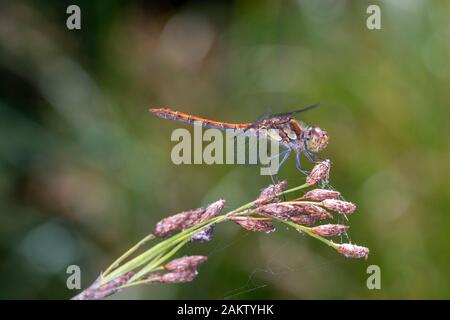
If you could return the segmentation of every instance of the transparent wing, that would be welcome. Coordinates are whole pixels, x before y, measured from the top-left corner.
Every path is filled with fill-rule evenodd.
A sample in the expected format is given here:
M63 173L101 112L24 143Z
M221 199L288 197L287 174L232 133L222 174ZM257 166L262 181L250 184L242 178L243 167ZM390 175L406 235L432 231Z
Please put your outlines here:
M319 104L313 104L315 105L308 106L308 107L293 111L289 112L276 114L272 115L272 117L292 117L299 113L307 112L308 111L319 107L321 105Z
M273 117L273 113L270 111L266 111L266 112L262 114L262 115L257 118L255 122L259 122L269 118Z

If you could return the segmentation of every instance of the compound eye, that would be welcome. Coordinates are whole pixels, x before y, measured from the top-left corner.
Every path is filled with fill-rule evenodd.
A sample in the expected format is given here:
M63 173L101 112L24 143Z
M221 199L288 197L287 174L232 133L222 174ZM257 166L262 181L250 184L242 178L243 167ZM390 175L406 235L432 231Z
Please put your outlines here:
M311 133L310 131L311 135L321 136L320 135L322 134L322 130L320 128L316 127L312 127L311 129Z

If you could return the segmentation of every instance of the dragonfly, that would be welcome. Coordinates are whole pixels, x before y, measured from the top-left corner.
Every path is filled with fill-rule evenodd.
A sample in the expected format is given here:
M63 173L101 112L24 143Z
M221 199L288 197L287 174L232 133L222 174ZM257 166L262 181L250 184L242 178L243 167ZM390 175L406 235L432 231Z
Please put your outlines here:
M296 115L319 107L319 103L304 108L286 113L270 114L265 114L255 121L246 123L233 123L217 121L204 118L167 108L150 108L149 111L160 118L192 124L200 124L204 127L213 128L223 130L238 130L246 134L250 134L263 135L270 139L279 143L284 150L269 160L272 160L277 157L283 157L279 163L274 173L275 176L281 167L293 151L296 153L296 169L306 175L310 173L301 167L301 154L303 153L311 162L315 163L324 160L315 154L327 147L329 139L327 132L316 126L310 126L302 121L294 119Z

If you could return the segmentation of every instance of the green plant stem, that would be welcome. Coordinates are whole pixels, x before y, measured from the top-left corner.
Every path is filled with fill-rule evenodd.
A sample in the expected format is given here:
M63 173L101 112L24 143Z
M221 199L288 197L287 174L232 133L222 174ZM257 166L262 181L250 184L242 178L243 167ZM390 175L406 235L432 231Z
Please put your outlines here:
M179 233L157 244L140 255L129 261L120 267L111 272L108 276L102 278L101 285L112 280L127 272L131 271L150 261L153 257L175 245L180 241L188 237L199 230L200 228L213 223L217 218L217 217L209 220L198 225L194 226Z
M289 189L277 194L277 196L285 195L286 194L303 189L311 186L310 184L306 183L305 184Z
M121 256L116 260L104 271L103 276L104 277L115 268L123 261L141 247L149 241L154 239L156 237L152 234L149 234Z
M171 257L189 241L189 239L186 239L182 241L177 245L170 251L165 255L159 258L155 259L157 261L151 262L146 266L147 267L142 268L139 272L132 276L130 280L127 282L131 283L150 273L154 271L154 268L156 268L166 261Z
M143 239L115 261L112 265L107 268L102 277L100 284L102 285L120 276L125 273L136 269L147 263L141 270L130 279L129 283L135 283L135 280L154 270L160 266L166 259L162 260L159 257L172 248L167 259L174 254L186 244L191 236L202 229L214 224L226 221L232 215L237 215L246 213L248 209L256 205L254 200L223 215L217 216L185 230L159 243L121 266L119 266L121 263L144 244L156 237L151 234ZM277 194L278 196L300 190L310 186L308 183L289 189Z

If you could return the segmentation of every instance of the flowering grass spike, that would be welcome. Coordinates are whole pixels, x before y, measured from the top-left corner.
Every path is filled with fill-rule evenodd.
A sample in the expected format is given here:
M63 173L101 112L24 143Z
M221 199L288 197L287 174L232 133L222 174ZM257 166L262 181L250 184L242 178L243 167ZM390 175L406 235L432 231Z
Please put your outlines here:
M316 165L306 179L306 183L287 190L287 180L271 185L261 191L255 200L229 212L221 214L225 201L219 200L205 207L179 213L163 219L156 224L154 231L130 249L109 266L91 286L72 299L80 300L101 299L130 286L143 285L185 283L194 280L198 273L197 267L207 260L207 256L188 256L172 259L189 242L203 242L210 241L216 227L221 223L231 221L245 230L269 234L275 231L275 223L283 224L322 242L348 258L368 258L369 248L347 243L336 243L328 238L337 237L347 232L349 226L338 224L325 224L317 225L320 221L333 219L333 212L345 215L353 213L357 207L352 203L342 200L339 191L323 189L313 189L291 200L283 200L288 194L302 190L320 183L328 182L331 164L328 159ZM136 255L137 251L150 241L160 239L155 245Z

